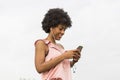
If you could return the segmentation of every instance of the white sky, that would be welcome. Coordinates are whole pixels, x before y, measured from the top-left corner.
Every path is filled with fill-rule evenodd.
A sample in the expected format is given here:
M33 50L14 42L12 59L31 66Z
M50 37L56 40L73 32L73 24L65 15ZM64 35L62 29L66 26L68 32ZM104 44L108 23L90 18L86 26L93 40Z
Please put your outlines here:
M60 42L61 43L63 44L66 49L73 49L77 47L79 45L83 45L84 47L82 52L82 56L80 60L76 65L76 73L73 74L73 80L120 80L120 26L120 1L118 0L0 0L0 54L0 80L41 80L39 75L36 71L34 65L34 41L40 38L44 38L47 34L44 33L41 28L41 22L45 14L49 8L53 8L57 7L62 8L66 11L67 11L71 18L73 23L72 27L66 31L66 33Z

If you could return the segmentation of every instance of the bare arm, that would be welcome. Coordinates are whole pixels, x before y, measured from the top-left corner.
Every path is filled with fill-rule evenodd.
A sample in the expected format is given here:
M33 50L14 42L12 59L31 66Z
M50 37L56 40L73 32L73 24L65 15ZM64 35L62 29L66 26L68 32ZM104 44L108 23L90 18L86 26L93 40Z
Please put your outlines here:
M76 62L78 62L79 59L81 54L79 53L75 55L74 54L74 58L71 62L70 60L70 66L73 67ZM64 49L64 47L60 44L57 45Z
M74 59L71 61L70 62L70 66L73 67L76 62L78 62L79 59L81 54L78 52L79 53L74 55ZM64 47L60 44L57 45L64 49Z
M62 55L59 56L49 61L45 62L45 55L47 52L48 48L46 44L42 41L38 41L35 46L35 65L36 69L39 73L50 70L50 69L54 67L63 60L64 60L65 57Z
M38 41L35 46L35 66L38 73L44 72L50 70L52 68L53 68L58 64L65 59L69 59L73 58L74 54L76 54L76 51L75 53L76 50L72 50L68 51L61 55L56 57L53 59L49 61L46 61L45 63L45 56L47 52L48 48L46 44L42 41Z

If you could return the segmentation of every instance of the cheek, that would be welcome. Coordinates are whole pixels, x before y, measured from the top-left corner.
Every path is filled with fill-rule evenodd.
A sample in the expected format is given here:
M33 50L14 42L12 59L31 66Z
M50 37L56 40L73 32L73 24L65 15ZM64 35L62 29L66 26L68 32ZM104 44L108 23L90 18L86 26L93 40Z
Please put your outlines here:
M57 35L61 33L61 31L57 30L55 32L56 36Z

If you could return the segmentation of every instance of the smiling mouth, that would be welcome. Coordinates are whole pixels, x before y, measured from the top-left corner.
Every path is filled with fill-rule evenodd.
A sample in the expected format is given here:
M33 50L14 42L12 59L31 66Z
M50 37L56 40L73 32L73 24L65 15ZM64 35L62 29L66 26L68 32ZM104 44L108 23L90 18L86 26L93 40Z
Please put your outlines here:
M61 39L63 35L61 33L60 35L59 33L58 38Z
M59 38L62 38L62 35L60 35Z

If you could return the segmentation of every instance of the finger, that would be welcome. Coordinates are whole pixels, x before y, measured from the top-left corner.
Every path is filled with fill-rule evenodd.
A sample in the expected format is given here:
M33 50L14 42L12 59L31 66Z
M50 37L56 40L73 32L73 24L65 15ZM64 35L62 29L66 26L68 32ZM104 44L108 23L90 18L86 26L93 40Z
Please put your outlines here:
M73 58L78 59L81 57L78 55L74 55Z
M77 50L73 52L76 53L79 55L80 55L80 52Z
M78 61L80 58L73 58L74 61Z
M80 57L81 54L80 53L76 53L73 55Z
M74 54L73 59L78 59L76 60L80 59L80 55L75 55Z
M78 59L73 59L74 62L78 62Z
M76 55L75 55L72 57L77 59L81 57L80 56Z

